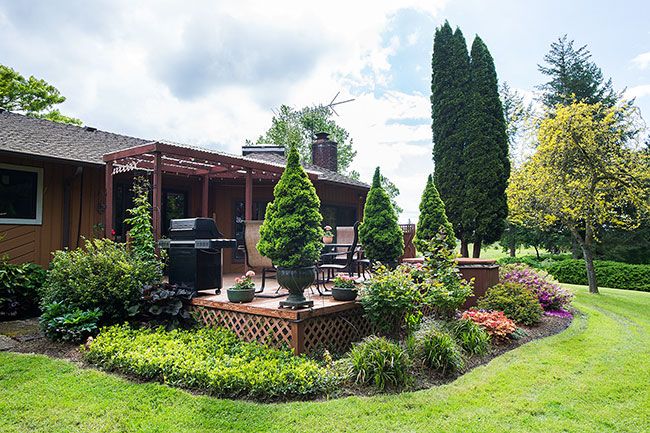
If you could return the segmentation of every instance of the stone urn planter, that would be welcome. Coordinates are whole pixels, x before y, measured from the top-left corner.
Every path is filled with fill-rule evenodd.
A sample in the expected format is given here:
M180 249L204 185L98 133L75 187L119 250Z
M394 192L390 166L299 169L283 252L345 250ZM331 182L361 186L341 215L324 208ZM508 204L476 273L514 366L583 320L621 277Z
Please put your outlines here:
M277 267L277 280L279 285L289 291L289 295L286 300L280 301L280 307L285 308L297 309L302 308L308 308L313 306L313 301L305 299L304 290L308 287L312 285L316 278L316 271L314 266L307 266L309 267L287 268Z
M331 226L328 225L324 227L324 234L322 238L322 240L324 244L330 244L332 243L334 238Z
M322 240L324 244L331 244L333 241L333 236L323 236Z

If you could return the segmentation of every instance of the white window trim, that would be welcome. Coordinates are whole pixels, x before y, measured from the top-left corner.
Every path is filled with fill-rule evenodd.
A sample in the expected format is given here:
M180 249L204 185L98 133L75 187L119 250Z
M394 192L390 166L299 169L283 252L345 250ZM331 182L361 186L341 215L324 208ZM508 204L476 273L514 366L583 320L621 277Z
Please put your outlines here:
M36 209L36 218L32 219L14 218L4 218L0 217L0 224L23 225L42 225L43 201L43 168L0 163L0 168L11 170L20 171L33 172L37 173L37 186Z

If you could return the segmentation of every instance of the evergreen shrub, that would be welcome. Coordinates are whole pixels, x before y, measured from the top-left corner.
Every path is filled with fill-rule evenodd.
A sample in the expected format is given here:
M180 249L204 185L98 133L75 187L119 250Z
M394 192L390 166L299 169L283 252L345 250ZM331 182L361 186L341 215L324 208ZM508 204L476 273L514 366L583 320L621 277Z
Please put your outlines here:
M373 179L372 186L366 199L363 222L359 229L359 239L363 246L365 255L372 261L391 266L396 265L399 258L403 254L404 248L403 232L398 223L398 219L389 197L381 185L381 174L377 166Z
M323 231L321 227L322 217L320 213L320 202L315 189L307 174L300 164L298 152L293 144L289 150L286 167L280 179L274 189L274 199L267 207L264 221L260 229L260 240L257 246L260 253L272 260L275 266L286 268L292 268L312 266L319 260L323 245L322 243Z
M596 276L596 280L599 286L620 289L644 291L650 291L650 265L638 264L630 264L608 261L601 261L595 260L594 265ZM585 264L584 260L576 260L572 259L558 262L548 267L548 272L553 275L556 279L562 283L584 285L588 285Z
M11 319L33 316L37 315L39 311L38 306L38 293L46 277L46 271L37 265L32 263L16 264L9 263L6 258L0 257L0 320Z

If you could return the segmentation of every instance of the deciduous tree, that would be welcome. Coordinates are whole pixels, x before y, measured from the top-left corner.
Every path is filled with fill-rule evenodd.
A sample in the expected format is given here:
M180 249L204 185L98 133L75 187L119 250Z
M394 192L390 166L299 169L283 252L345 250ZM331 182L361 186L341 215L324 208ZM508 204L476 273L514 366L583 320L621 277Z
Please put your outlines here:
M12 68L0 64L0 107L10 111L19 112L31 117L40 118L62 123L68 123L78 125L82 124L81 120L63 115L59 110L52 107L64 102L66 98L53 86L49 84L43 79L38 79L33 76L26 78Z
M299 110L286 105L282 105L272 119L270 128L256 140L255 144L273 144L287 148L293 144L297 147L302 161L311 163L311 145L317 132L327 132L332 140L338 143L338 172L346 173L357 152L353 149L353 141L348 132L332 119L332 111L329 107L321 105L305 107Z
M585 260L590 292L597 293L598 289L593 263L594 244L602 227L616 227L632 229L638 226L649 210L650 166L647 153L633 148L629 143L630 134L635 130L633 108L628 104L612 107L599 103L574 102L566 106L556 105L555 113L542 121L538 136L539 146L532 158L513 174L508 190L511 218L515 223L542 228L559 223L568 229L580 246Z

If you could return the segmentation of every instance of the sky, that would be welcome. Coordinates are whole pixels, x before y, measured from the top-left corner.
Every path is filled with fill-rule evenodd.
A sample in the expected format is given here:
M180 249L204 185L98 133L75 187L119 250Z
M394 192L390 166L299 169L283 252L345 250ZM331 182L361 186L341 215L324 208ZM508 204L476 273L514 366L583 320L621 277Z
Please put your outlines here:
M493 54L500 83L505 81L532 100L538 87L545 79L536 69L553 41L565 34L579 46L586 44L606 77L611 77L615 88L634 98L646 120L650 115L650 6L648 1L522 0L415 0L359 2L333 0L326 2L290 1L138 1L0 1L0 63L54 84L68 100L60 106L61 111L99 129L149 139L165 139L239 154L246 139L255 139L269 127L273 112L281 103L297 107L327 103L340 91L339 100L354 98L352 102L337 107L337 122L349 131L358 154L352 165L368 183L376 166L400 188L399 205L404 209L400 221L417 220L420 197L428 174L433 170L430 107L430 65L434 31L446 20L463 31L468 44L479 34Z

